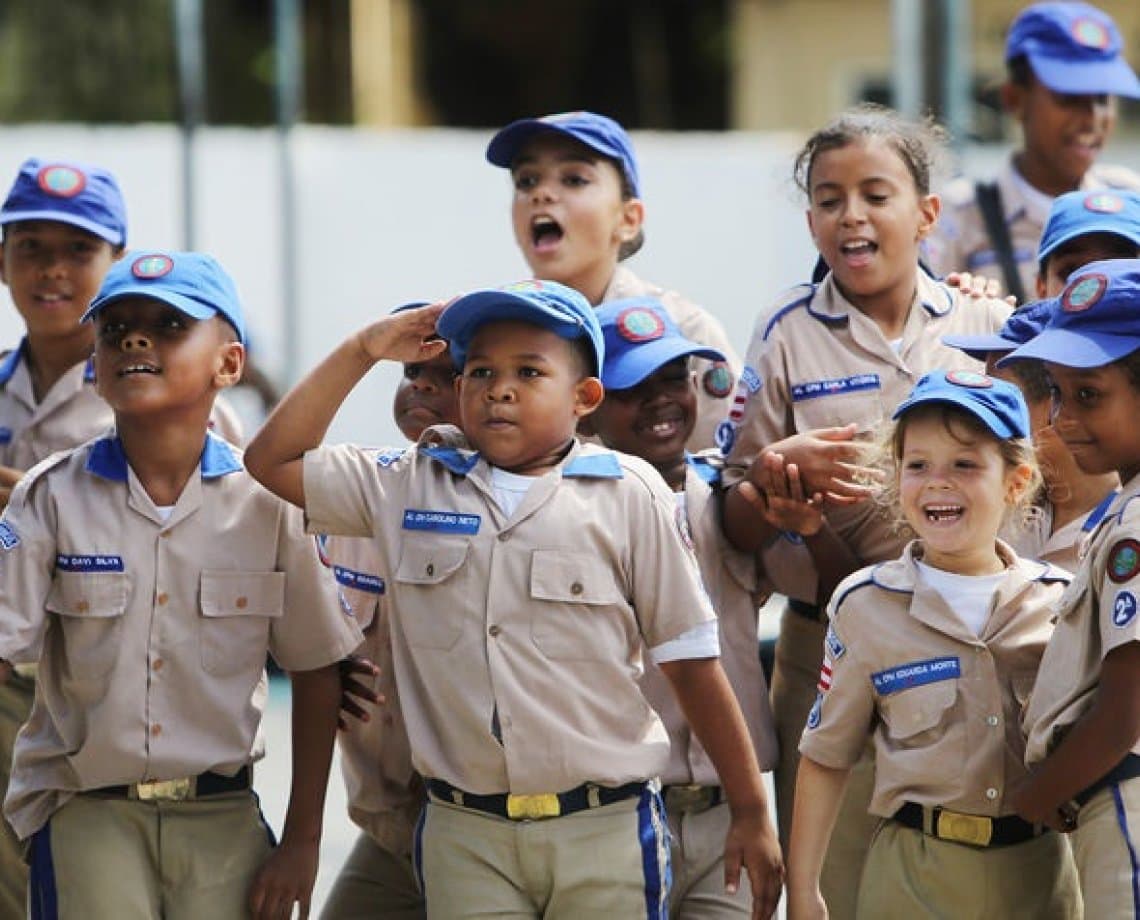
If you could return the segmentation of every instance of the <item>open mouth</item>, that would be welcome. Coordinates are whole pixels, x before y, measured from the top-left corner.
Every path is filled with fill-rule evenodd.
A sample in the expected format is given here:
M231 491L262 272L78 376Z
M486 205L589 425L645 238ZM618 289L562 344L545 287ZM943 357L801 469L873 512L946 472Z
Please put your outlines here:
M964 510L963 506L944 504L926 506L923 510L925 516L928 521L932 523L944 523L957 521L962 517Z
M153 375L157 375L161 372L155 367L148 364L133 364L122 367L117 374L121 377L131 376L140 374Z
M548 250L555 247L564 236L564 232L559 223L549 216L540 216L533 219L531 227L532 244L537 251Z
M866 264L878 250L877 244L871 241L861 239L844 242L840 246L840 253L848 263L856 266Z

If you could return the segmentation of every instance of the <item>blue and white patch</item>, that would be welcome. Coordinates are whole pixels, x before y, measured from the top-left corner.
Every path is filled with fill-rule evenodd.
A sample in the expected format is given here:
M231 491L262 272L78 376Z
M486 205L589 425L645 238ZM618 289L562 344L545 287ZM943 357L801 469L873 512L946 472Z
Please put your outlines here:
M746 366L740 375L739 382L744 385L750 394L754 394L761 389L762 381L756 370L750 366Z
M961 676L960 660L956 655L907 663L897 667L873 673L871 677L875 690L881 695L887 695L907 689L944 680L955 679Z
M804 545L804 540L801 534L793 531L784 530L779 532L779 536L786 541L794 545Z
M55 567L57 571L82 573L105 572L124 572L124 566L122 557L117 555L95 555L57 554Z
M388 449L381 452L377 455L376 460L377 465L383 468L389 467L404 455L406 449L401 448L397 449Z
M821 719L821 710L824 695L822 691L817 691L816 697L807 719L806 726L808 730L813 730L819 726Z
M732 449L736 440L737 428L736 424L728 420L721 421L715 430L714 439L717 447L723 456L728 456Z
M481 515L446 511L411 509L405 509L403 520L403 529L409 530L472 535L478 532L481 521Z
M832 626L829 625L825 638L826 646L833 659L839 660L846 653L846 647L838 638Z
M12 440L14 432L11 428L4 426L0 426L0 444L9 444Z
M793 385L791 391L793 402L798 402L828 396L842 395L848 393L881 389L880 375L873 373L865 373L842 378L812 381Z
M339 566L333 565L332 567L335 579L341 585L368 593L379 595L385 594L386 584L382 577L363 572L359 572Z
M1136 596L1131 591L1118 591L1113 603L1112 621L1114 626L1121 628L1128 626L1136 617L1138 608Z
M0 522L0 549L6 551L10 551L20 544L20 538L12 526L6 522Z

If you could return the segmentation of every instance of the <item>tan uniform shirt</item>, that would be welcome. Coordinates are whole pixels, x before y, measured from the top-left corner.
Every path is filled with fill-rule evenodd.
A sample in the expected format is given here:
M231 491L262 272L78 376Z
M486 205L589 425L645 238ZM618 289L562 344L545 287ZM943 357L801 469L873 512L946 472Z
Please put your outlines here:
M348 717L346 730L337 733L350 819L388 852L410 857L415 823L425 800L422 782L412 766L409 740L395 681L389 614L386 600L387 580L382 576L377 552L371 540L359 538L322 537L322 557L333 570L343 599L366 634L358 653L370 658L380 669L373 686L386 700L372 708L368 723Z
M652 297L658 299L687 339L720 350L727 357L727 364L696 357L692 358L692 367L697 379L698 391L697 422L687 444L688 449L695 452L715 446L715 433L719 424L725 418L741 369L741 362L720 321L706 310L690 302L677 293L638 278L627 266L619 265L603 296L603 302L633 297Z
M901 558L856 572L839 586L828 608L831 616L819 692L799 746L802 754L830 768L849 768L857 762L871 732L875 749L875 783L870 813L890 817L906 801L991 817L1013 812L1005 798L1012 785L1025 775L1020 717L1050 632L1052 613L1070 575L1047 564L1017 558L1005 544L998 547L1008 566L980 637L973 634L934 587L924 581L916 563L922 544L913 540Z
M1022 526L1009 525L1003 529L1002 537L1008 541L1019 556L1049 562L1072 573L1077 572L1083 552L1089 536L1107 512L1117 493L1113 490L1100 504L1085 515L1075 518L1053 532L1053 507L1047 503L1038 509L1038 513Z
M908 394L922 374L934 368L981 370L982 366L959 350L941 345L942 336L954 334L988 334L998 330L1011 310L1001 300L969 300L917 269L916 296L897 351L875 323L845 299L829 274L818 286L803 285L791 290L759 317L731 412L718 433L718 441L727 457L726 485L742 481L753 458L764 448L794 434L818 428L857 424L857 437L868 440ZM896 557L904 541L890 516L870 501L829 510L828 520L861 561L877 561ZM780 537L764 555L765 567L777 591L814 604L815 576L808 551L797 538Z
M303 536L301 515L266 491L242 470L240 451L209 435L198 475L190 479L166 521L128 467L119 440L109 436L47 459L20 482L0 524L0 659L40 662L38 690L31 717L18 737L5 813L21 839L34 832L77 791L143 781L179 778L210 770L230 774L261 755L260 719L266 700L265 657L268 650L286 670L314 669L342 658L361 642L360 630L338 604L334 582L318 560L312 540Z
M948 185L943 194L943 209L935 229L924 244L925 256L932 270L938 275L964 270L1002 281L1000 261L986 228L976 196L974 179L959 178ZM1030 300L1034 300L1038 266L1037 251L1051 209L1026 196L1010 158L995 178L1010 239L1012 250L1026 296ZM1140 175L1124 167L1096 164L1085 175L1080 188L1088 190L1112 188L1140 191Z
M775 767L777 745L768 695L758 653L758 602L765 586L754 557L734 549L723 534L718 498L720 457L691 457L684 487L686 516L704 584L718 617L722 664L742 710L762 771ZM670 736L670 758L660 777L665 785L680 784L721 785L716 769L686 721L668 682L658 667L648 660L642 684L647 698L660 715Z
M531 794L564 791L590 781L613 785L656 776L665 765L669 739L639 688L642 643L652 648L715 616L699 582L695 559L681 540L673 497L658 473L643 460L577 444L558 467L536 480L510 519L493 500L490 466L473 451L422 443L414 450L375 454L347 445L321 447L304 455L304 479L308 525L312 531L374 537L383 572L388 573L392 637L397 683L417 771L470 792Z
M1046 758L1063 735L1093 705L1103 660L1114 648L1140 639L1140 500L1140 477L1133 477L1124 487L1108 513L1093 532L1079 570L1059 604L1055 631L1046 651L1024 722L1028 737L1027 762L1031 765ZM1140 755L1140 738L1132 747L1132 752Z

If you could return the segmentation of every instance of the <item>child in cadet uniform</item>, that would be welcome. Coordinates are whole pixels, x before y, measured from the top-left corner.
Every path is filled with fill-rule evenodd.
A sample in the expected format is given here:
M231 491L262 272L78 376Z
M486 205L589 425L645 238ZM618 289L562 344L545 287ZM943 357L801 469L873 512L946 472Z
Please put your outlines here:
M820 283L795 287L759 316L733 406L717 435L727 461L724 523L730 540L743 551L763 550L768 578L790 600L781 621L770 694L781 748L776 777L777 813L785 843L792 815L798 740L815 696L826 623L824 606L836 582L860 565L896 557L906 540L887 515L866 499L871 490L853 481L860 448L856 439L868 436L889 414L923 373L935 366L981 370L980 363L941 344L943 334L993 332L1005 321L1010 306L997 300L972 298L931 278L919 265L919 246L939 217L939 200L929 189L939 139L926 125L909 122L890 110L866 106L846 112L810 137L796 159L795 176L808 199L807 224L829 271ZM808 494L832 495L824 517L847 551L850 563L820 579L800 534L779 532L764 519L765 455L773 453L798 469ZM849 785L850 806L839 823L824 874L824 890L834 916L849 916L873 825L865 812L872 781L868 760Z
M1123 58L1124 40L1110 16L1092 5L1075 2L1040 2L1024 8L1011 25L1005 47L1007 78L1001 89L1003 107L1017 119L1022 129L1022 147L1014 152L993 183L986 184L960 178L946 187L944 215L928 242L926 254L933 269L942 273L961 270L1003 277L1006 290L1022 302L1032 298L1038 259L1038 245L1054 197L1073 190L1124 189L1140 190L1140 176L1126 168L1096 163L1116 124L1116 96L1140 98L1140 81Z
M770 916L779 896L783 869L747 727L719 662L713 613L676 523L675 501L657 472L642 460L575 442L575 428L602 399L603 338L593 308L578 292L553 282L531 281L462 296L449 304L385 316L352 336L288 394L250 445L246 460L251 472L276 493L305 508L310 528L372 538L386 572L397 685L416 765L430 796L417 838L416 861L431 917L483 916L489 908L522 916L665 916L668 891L667 831L656 776L668 761L668 736L638 686L642 645L651 649L721 778L732 817L725 845L726 883L736 889L741 865L747 868L757 914ZM360 448L319 444L342 399L379 359L420 362L443 350L436 321L462 374L457 385L462 429L472 449L427 443L382 463Z
M1036 477L1027 408L1015 385L976 372L935 370L925 375L896 410L888 444L893 470L888 493L916 537L898 559L867 567L840 584L829 604L830 621L817 696L803 733L789 858L789 920L827 915L819 887L820 868L848 772L873 736L876 770L871 812L882 820L867 857L855 911L858 918L918 916L1071 918L1081 916L1075 873L1062 836L1015 816L1010 793L1025 774L1020 715L1052 628L1051 615L1070 575L1045 563L1020 559L997 535L1007 514L1027 504Z
M338 606L334 581L322 568L298 514L256 485L243 470L240 452L207 429L215 394L241 376L244 330L241 306L231 280L212 258L193 253L153 252L115 263L85 317L97 327L94 366L99 393L114 410L114 431L42 462L19 481L0 526L0 659L39 662L33 713L17 738L5 815L29 848L31 916L60 917L272 917L308 901L316 870L324 792L334 735L340 684L335 663L359 644L360 632ZM251 787L251 764L263 751L258 725L267 695L264 667L267 651L294 673L294 781L282 844L275 851Z
M682 526L686 528L700 564L702 581L717 612L723 665L749 728L751 741L762 770L771 770L776 760L776 742L765 682L756 650L758 607L764 592L757 556L736 551L725 539L719 522L720 455L715 451L693 456L684 449L697 415L697 385L689 364L693 357L722 361L721 353L686 339L660 302L647 297L603 303L596 312L605 338L605 362L601 378L606 391L603 403L583 422L607 447L644 458L662 474L675 496ZM673 884L670 915L674 917L750 917L751 899L744 884L733 896L724 891L723 841L731 819L716 770L685 720L659 668L648 661L642 683L647 698L660 715L670 735L670 760L662 773L663 795L671 832Z
M381 575L379 556L370 540L334 537L323 540L325 554L333 567L343 595L366 634L360 653L376 666L366 687L368 697L383 699L382 707L370 714L355 704L352 713L359 716L338 735L350 817L362 830L334 884L321 914L325 920L416 920L425 916L424 900L416 882L412 861L413 831L427 792L412 765L409 743L396 688L388 614L384 594L390 580ZM414 444L431 425L459 425L455 386L457 371L447 351L421 362L407 362L393 400L393 416L403 435ZM378 462L390 462L399 452L377 453ZM398 307L397 311L426 306L421 302Z
M646 296L660 300L687 338L723 353L725 360L695 359L694 368L700 382L697 423L687 445L692 451L712 447L717 424L725 417L741 363L718 319L680 295L638 277L622 263L640 250L644 242L644 213L638 165L630 137L618 122L597 113L578 111L517 120L499 131L487 146L486 157L495 166L510 169L513 185L512 220L516 241L534 276L557 281L578 290L594 305L617 299Z
M116 178L105 169L74 162L34 160L25 160L0 210L0 273L26 329L22 342L0 362L0 509L6 504L13 487L28 468L55 451L80 444L109 427L111 412L95 391L90 359L93 339L91 326L79 323L112 263L122 255L126 237L126 209ZM6 791L15 736L31 710L34 687L34 667L22 666L0 683L0 796ZM6 822L0 830L0 918L24 917L28 870L18 841Z
M1042 361L1020 360L999 368L996 362L1038 334L1045 326L1053 309L1047 299L1015 311L995 336L947 336L944 342L986 362L987 371L1017 384L1028 404L1035 447L1046 487L1026 525L1006 535L1019 555L1042 559L1076 572L1083 538L1095 527L1112 501L1119 482L1115 472L1092 474L1083 472L1051 425L1052 392ZM1051 299L1060 294L1070 273L1095 260L1140 257L1140 194L1133 192L1076 192L1059 196L1054 202L1038 253L1037 296Z
M1026 757L1031 774L1014 796L1014 805L1023 818L1069 831L1088 918L1135 916L1140 909L1140 871L1137 867L1136 830L1140 817L1140 694L1136 689L1140 666L1137 601L1140 549L1136 476L1140 462L1140 427L1135 423L1140 409L1140 260L1115 260L1090 263L1075 273L1058 299L1045 330L1004 359L1012 363L1029 358L1044 361L1055 390L1054 427L1084 471L1093 474L1119 473L1123 491L1091 535L1077 577L1056 608L1056 628L1046 650L1023 722L1028 738Z

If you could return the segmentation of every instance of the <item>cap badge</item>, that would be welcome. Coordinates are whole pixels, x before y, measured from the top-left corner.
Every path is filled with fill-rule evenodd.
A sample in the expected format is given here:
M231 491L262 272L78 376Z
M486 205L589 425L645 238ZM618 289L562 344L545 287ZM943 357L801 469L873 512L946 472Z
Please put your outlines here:
M531 279L527 279L508 284L499 289L505 292L525 294L541 290L543 286L541 280Z
M1109 46L1111 39L1107 28L1101 23L1093 19L1083 18L1075 21L1072 26L1071 31L1072 36L1077 43L1086 47L1102 50Z
M1086 210L1098 213L1116 213L1122 210L1125 202L1117 195L1103 192L1088 195L1083 202Z
M140 256L133 263L131 267L132 274L138 279L157 279L170 273L174 267L174 262L170 257L158 254Z
M42 191L54 196L66 198L72 198L82 193L86 186L86 176L80 171L71 166L61 165L44 166L37 175L37 182Z
M1064 312L1074 313L1088 310L1101 300L1108 286L1108 278L1100 274L1091 274L1083 277L1069 285L1062 296L1061 305Z
M702 384L707 394L713 398L722 399L726 397L732 392L734 385L733 373L724 362L717 362L706 370L702 379Z
M641 343L659 339L664 335L665 327L664 321L654 311L641 307L632 307L621 312L617 317L616 326L619 335L626 340L635 343Z
M1107 568L1107 574L1111 581L1118 584L1132 580L1140 571L1140 542L1130 538L1117 542L1110 551Z
M952 384L973 389L987 389L993 387L993 380L986 375L975 371L955 370L947 373L945 379Z

